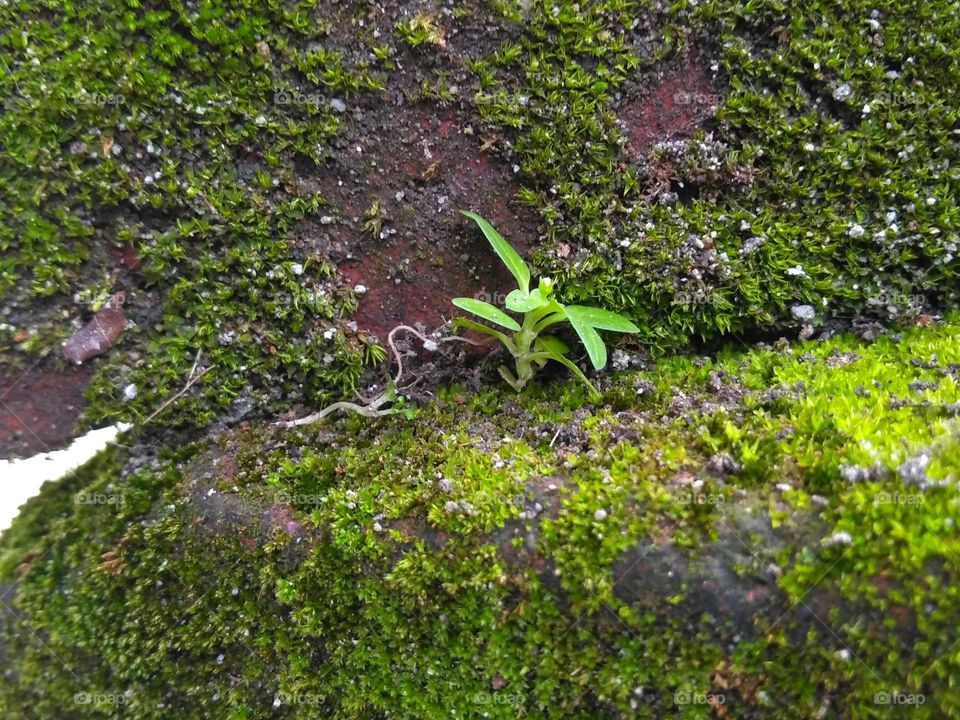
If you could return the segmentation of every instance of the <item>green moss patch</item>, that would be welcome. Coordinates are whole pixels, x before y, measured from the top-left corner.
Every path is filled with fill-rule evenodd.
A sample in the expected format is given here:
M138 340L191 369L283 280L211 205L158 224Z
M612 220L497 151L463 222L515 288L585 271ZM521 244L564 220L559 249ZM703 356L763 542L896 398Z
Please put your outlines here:
M350 417L295 432L249 429L147 464L119 453L38 499L0 543L11 588L4 644L11 670L0 682L0 708L22 717L482 717L815 717L824 712L853 717L900 717L909 695L917 718L959 717L951 628L957 615L958 405L958 317L865 344L843 335L826 342L719 352L716 358L667 357L649 369L611 376L603 385L604 404L592 407L579 387L537 383L521 395L448 387L412 421ZM65 502L79 491L121 496L120 504Z

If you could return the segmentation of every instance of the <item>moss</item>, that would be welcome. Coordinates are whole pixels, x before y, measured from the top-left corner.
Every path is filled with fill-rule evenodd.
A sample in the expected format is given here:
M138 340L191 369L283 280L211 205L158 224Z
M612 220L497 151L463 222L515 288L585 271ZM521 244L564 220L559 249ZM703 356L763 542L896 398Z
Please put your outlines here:
M919 15L904 3L846 3L840 8L819 3L743 3L729 0L661 6L612 0L594 3L555 2L533 9L523 37L471 65L482 87L476 102L482 117L511 135L527 186L520 196L542 212L548 242L539 255L542 267L558 278L571 300L601 299L604 307L628 313L646 327L649 344L669 347L690 337L761 328L799 326L789 308L805 303L815 308L818 322L857 315L889 318L956 304L957 249L956 173L944 169L954 164L957 60L956 20L948 3L929 3ZM669 133L673 142L645 147L634 135ZM691 133L688 126L700 112L707 132ZM662 112L668 127L643 127ZM688 74L675 81L669 73L681 63Z
M923 696L917 718L960 717L954 637L957 613L957 320L865 344L843 335L818 343L719 351L710 358L664 355L654 367L604 379L603 405L590 406L582 389L543 381L517 397L498 389L443 388L414 422L348 419L300 433L267 433L259 426L157 458L115 450L36 498L0 541L0 569L7 581L0 708L9 717L263 718L362 717L899 717L904 709L883 693ZM358 303L330 256L299 243L298 230L328 212L327 198L299 182L344 136L333 100L388 90L441 107L472 94L485 149L500 148L525 184L518 198L539 211L544 234L534 249L539 269L555 276L568 301L586 300L633 316L654 349L674 349L694 340L799 327L792 307L809 304L820 327L867 315L888 321L957 305L957 18L950 4L779 2L492 2L499 23L469 52L454 47L452 29L487 19L482 9L366 5L235 1L134 9L127 4L8 3L0 7L0 88L8 99L0 123L2 350L17 366L53 349L71 330L61 319L126 290L132 325L91 387L88 420L142 419L184 385L195 363L214 368L159 421L197 427L346 393L383 351L345 323ZM718 107L686 123L675 142L644 146L645 110L679 64ZM136 278L116 269L115 250L143 263ZM376 203L365 218L371 236L383 220ZM691 90L682 81L670 101L689 106Z
M50 549L28 561L12 602L19 619L6 629L12 671L0 683L0 707L21 717L476 717L709 717L719 695L731 717L809 718L824 710L849 717L898 717L903 708L874 699L890 692L923 694L917 717L959 717L949 633L959 608L954 521L957 509L957 316L947 324L864 343L843 335L821 343L721 351L714 360L668 357L649 370L612 376L603 384L605 405L589 406L579 387L535 384L521 396L449 387L412 422L349 417L315 428L265 437L255 428L224 436L198 455L194 449L136 470L110 461L44 497L1 540L8 572L26 545ZM79 490L113 492L134 502L64 506L63 497ZM920 471L907 473L905 460L927 454ZM870 473L851 479L850 466Z
M949 3L930 3L919 14L902 4L743 3L733 0L663 6L617 0L536 4L497 2L470 10L386 5L381 15L362 4L346 3L330 14L319 3L238 2L134 11L124 4L7 3L0 11L0 57L7 69L0 86L9 101L1 121L0 175L5 184L0 227L0 291L4 296L3 352L41 354L54 350L85 312L106 291L126 291L137 325L129 330L91 388L88 422L143 419L184 385L199 350L212 369L192 393L157 419L159 423L203 425L216 417L275 412L301 399L316 404L351 390L370 354L366 338L346 330L331 344L323 334L353 313L357 303L330 258L298 242L297 230L326 213L329 199L301 182L305 167L320 165L343 135L343 121L330 101L398 89L412 101L435 104L468 103L487 124L483 137L504 150L525 184L519 198L539 210L546 233L535 248L540 268L558 277L568 300L598 303L631 316L645 327L644 343L670 349L697 337L798 326L790 308L810 304L820 325L865 314L887 320L956 304L956 112L957 36ZM685 62L693 74L667 98L679 118L678 141L647 148L631 139L644 129L651 88L670 92L670 69ZM494 42L453 48L445 38L479 21ZM119 270L111 253L121 250L143 262L138 278ZM410 83L395 63L399 58L423 68ZM672 205L663 193L670 184L684 196ZM705 127L690 137L689 114ZM133 384L139 393L128 401L120 389ZM703 93L717 111L699 112Z
M293 242L298 224L321 215L325 200L294 182L294 167L298 157L320 162L341 124L328 100L380 89L380 80L365 60L319 46L331 31L330 23L315 23L310 2L297 6L205 3L198 9L131 11L124 2L93 6L9 3L0 9L0 56L7 71L0 84L9 102L0 124L4 141L0 164L5 186L0 241L6 249L0 271L0 288L7 310L30 303L32 313L9 318L36 340L29 347L4 340L4 351L50 352L70 331L62 316L77 317L104 291L127 291L128 315L138 319L90 389L87 421L142 420L184 385L199 351L204 365L212 368L193 394L155 422L202 425L219 415L303 397L316 401L348 391L356 382L367 343L344 330L331 342L322 334L354 311L357 303L328 258ZM143 267L135 280L117 268L116 251ZM139 390L134 399L124 399L122 387L132 384Z

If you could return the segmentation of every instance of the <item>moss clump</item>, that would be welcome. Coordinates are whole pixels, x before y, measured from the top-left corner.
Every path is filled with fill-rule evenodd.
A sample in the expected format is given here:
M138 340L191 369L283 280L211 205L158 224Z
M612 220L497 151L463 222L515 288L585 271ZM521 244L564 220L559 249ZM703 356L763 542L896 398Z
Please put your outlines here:
M22 567L3 641L11 669L0 682L0 708L19 717L257 718L360 717L713 717L715 711L744 718L899 717L904 707L884 702L885 692L924 697L912 710L919 718L960 717L950 632L959 609L960 549L953 524L958 508L958 319L940 327L911 330L867 344L846 337L789 347L723 351L715 359L667 358L648 370L613 376L604 385L604 407L591 407L580 388L535 384L522 395L448 388L411 423L393 418L375 423L354 416L296 433L239 432L147 466L142 461L81 472L89 487L132 498L117 506L63 503L77 483L47 493L1 542L7 569ZM29 560L20 555L28 546L43 551Z
M600 299L605 307L625 312L647 328L649 343L668 346L690 338L747 329L800 326L790 308L809 304L818 322L863 315L887 319L956 304L958 210L951 200L957 193L958 22L951 2L928 3L920 13L904 3L748 3L731 0L663 5L610 0L605 2L553 2L532 9L523 37L471 65L483 89L476 99L481 116L511 135L527 186L521 197L542 212L549 241L540 254L540 263L568 289L571 300ZM661 132L649 148L634 136ZM666 127L645 127L663 113ZM692 131L698 116L705 127Z
M377 72L344 41L344 50L325 46L333 29L312 4L203 3L198 8L134 9L122 2L71 5L11 2L0 8L0 89L7 101L0 123L0 178L4 187L0 213L0 295L3 299L3 351L51 352L72 330L63 317L79 319L88 304L106 292L127 291L127 317L134 321L91 388L88 421L143 419L184 385L199 350L209 371L193 393L158 421L201 425L220 415L241 416L255 406L274 407L305 397L317 402L353 388L369 343L345 327L328 334L356 309L356 299L324 252L296 240L300 223L329 213L324 198L298 180L296 162L321 163L343 122L330 101L381 88ZM123 397L128 384L138 389L135 398ZM116 258L140 268L134 276Z

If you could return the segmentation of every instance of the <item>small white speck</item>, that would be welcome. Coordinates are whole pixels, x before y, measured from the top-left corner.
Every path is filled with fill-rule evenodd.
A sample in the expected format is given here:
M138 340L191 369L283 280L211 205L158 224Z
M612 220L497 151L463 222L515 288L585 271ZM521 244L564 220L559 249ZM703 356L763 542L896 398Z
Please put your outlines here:
M601 509L596 510L594 514L594 518L597 522L601 522L605 520L608 516L607 510L601 508Z
M802 266L798 264L793 267L787 269L786 273L790 276L797 277L801 277L806 276L805 271Z
M362 284L356 284L353 289L356 294L361 295L367 293L367 287Z
M858 238L863 236L865 232L864 228L858 224L854 224L848 231L848 235L853 238Z
M849 98L853 92L852 88L848 83L843 83L835 88L833 94L834 99L841 102Z
M841 545L850 545L852 542L852 536L848 533L843 531L839 531L822 540L822 544L826 546Z

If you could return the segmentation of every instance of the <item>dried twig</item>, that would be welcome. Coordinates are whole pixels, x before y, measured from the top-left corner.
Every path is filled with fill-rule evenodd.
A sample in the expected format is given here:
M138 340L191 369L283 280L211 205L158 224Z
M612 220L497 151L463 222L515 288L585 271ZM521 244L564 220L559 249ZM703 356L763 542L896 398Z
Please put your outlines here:
M197 374L196 372L202 352L202 348L197 354L186 383L182 389L174 395L169 398L143 421L142 425L146 425L179 398L181 397L198 381L208 372L213 368L212 364Z

